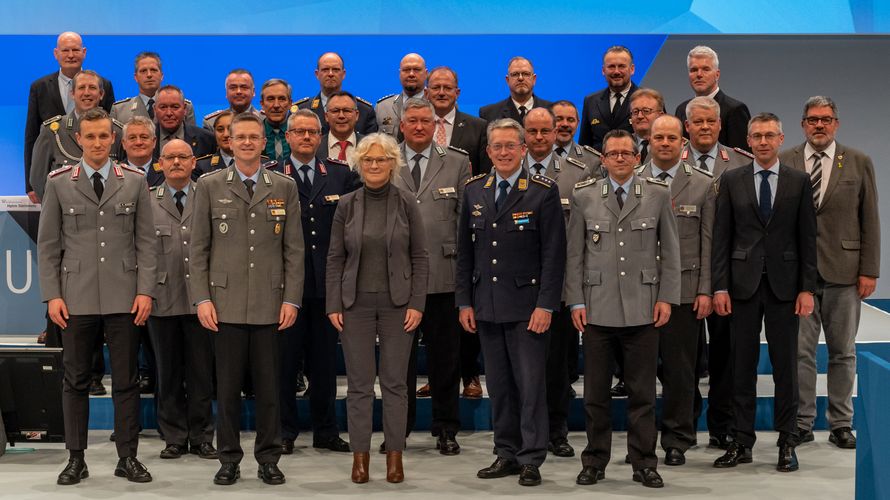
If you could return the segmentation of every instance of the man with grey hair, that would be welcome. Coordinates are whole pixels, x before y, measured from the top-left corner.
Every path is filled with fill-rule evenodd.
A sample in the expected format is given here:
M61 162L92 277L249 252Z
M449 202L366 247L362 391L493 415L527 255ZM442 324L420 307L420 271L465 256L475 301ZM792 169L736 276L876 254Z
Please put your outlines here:
M158 124L157 133L157 140L154 155L156 159L160 156L161 149L172 139L180 139L190 145L196 157L201 157L213 153L215 146L215 139L213 134L208 130L188 124L185 120L187 110L183 94L181 89L172 85L165 85L159 89L156 95L157 99L154 107L156 119ZM149 185L154 186L160 184L154 178L158 176L162 177L161 173L152 169L148 179Z
M401 59L399 67L399 78L402 88L400 93L387 95L378 100L375 109L378 131L389 134L400 139L400 124L402 111L406 102L410 98L424 98L425 82L427 78L427 71L425 60L417 53L408 53Z
M515 56L509 61L507 74L505 78L511 95L503 101L483 106L479 110L479 117L489 122L504 118L510 118L521 124L527 112L536 107L548 107L553 103L543 99L534 94L534 87L536 83L536 75L531 61L521 56Z
M696 46L687 54L687 66L690 84L696 96L709 96L718 102L720 106L720 117L722 125L719 138L721 143L730 147L750 150L746 140L748 121L751 115L746 105L724 93L719 86L720 69L717 53L708 46ZM686 109L689 100L680 103L674 114L682 121L686 121Z
M128 122L133 116L144 116L155 120L154 107L156 94L163 81L162 63L159 53L146 51L138 53L135 59L135 65L134 78L138 86L139 94L135 96L114 102L110 114L115 119L123 123ZM195 120L193 104L190 100L185 99L187 111L185 120L187 124L195 125Z
M277 78L266 80L261 89L261 106L263 114L264 128L266 140L266 146L263 153L269 159L281 162L290 156L290 148L285 136L287 125L287 119L291 101L292 87L287 81ZM296 111L296 107L290 111Z
M880 267L880 228L874 168L870 157L857 150L836 142L835 136L840 124L836 105L830 97L814 96L806 100L801 125L807 141L779 155L783 163L809 174L812 182L818 232L816 237L818 282L816 289L814 314L801 320L797 358L800 404L797 417L799 442L813 441L812 425L816 416L816 350L821 329L823 329L828 350L828 402L827 417L831 432L828 440L840 448L855 449L856 440L851 431L853 413L852 396L856 372L855 340L859 325L861 302L874 292Z

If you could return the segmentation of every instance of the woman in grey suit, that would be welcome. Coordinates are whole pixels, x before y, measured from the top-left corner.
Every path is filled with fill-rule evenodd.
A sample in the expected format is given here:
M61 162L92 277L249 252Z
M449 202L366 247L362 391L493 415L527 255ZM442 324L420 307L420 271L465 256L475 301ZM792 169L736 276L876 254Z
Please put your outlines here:
M358 483L367 482L374 399L375 359L375 340L380 340L379 376L383 399L383 422L387 461L387 481L395 483L403 481L402 452L405 447L407 408L407 387L405 382L414 332L421 321L428 281L428 261L421 216L412 197L390 182L398 169L405 165L396 141L390 135L375 133L362 138L352 154L355 165L364 183L364 188L342 196L334 216L327 263L326 288L328 318L340 334L345 359L348 385L347 400L348 427L354 458L351 481Z

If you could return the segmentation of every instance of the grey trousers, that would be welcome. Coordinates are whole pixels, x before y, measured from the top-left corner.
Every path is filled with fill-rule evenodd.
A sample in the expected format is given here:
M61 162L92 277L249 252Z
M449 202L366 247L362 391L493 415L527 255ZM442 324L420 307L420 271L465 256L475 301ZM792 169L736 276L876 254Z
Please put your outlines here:
M405 332L403 326L407 307L397 307L392 304L389 292L373 293L357 292L354 305L343 312L343 330L340 335L344 355L347 378L347 419L350 444L353 452L369 452L373 424L374 382L378 373L383 402L383 428L387 451L404 451L407 419L407 392L406 377L413 341L414 332ZM380 350L379 370L375 361L375 341L379 337Z
M816 384L817 374L815 357L821 328L824 332L829 355L827 376L828 388L828 402L827 419L832 430L843 427L851 427L853 414L852 397L856 372L856 361L855 340L860 321L861 305L856 285L838 285L821 282L814 297L815 305L813 314L800 319L798 357L799 399L798 426L805 429L812 429L816 413Z

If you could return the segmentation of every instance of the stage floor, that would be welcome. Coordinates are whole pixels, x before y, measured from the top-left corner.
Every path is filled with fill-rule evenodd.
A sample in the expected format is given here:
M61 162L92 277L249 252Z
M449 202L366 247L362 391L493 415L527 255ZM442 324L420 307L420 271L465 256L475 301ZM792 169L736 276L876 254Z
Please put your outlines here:
M710 464L723 452L701 446L687 451L687 464L680 467L658 466L667 486L662 490L650 490L631 480L632 468L623 463L626 447L626 433L614 433L613 462L606 470L606 479L593 486L578 487L573 480L580 469L580 459L549 457L541 469L544 483L532 488L518 486L516 476L500 479L482 480L475 478L476 470L491 464L492 432L461 433L458 438L463 450L459 456L443 457L434 448L434 439L419 431L410 436L404 461L406 480L403 484L390 484L385 481L385 458L373 452L370 467L371 481L363 486L350 483L351 454L313 450L309 433L301 434L294 455L283 456L279 464L288 481L283 486L267 486L256 478L254 462L251 455L253 433L242 433L242 444L248 453L242 463L242 478L236 485L225 487L211 484L219 463L192 455L176 460L161 460L157 455L164 446L154 431L148 431L140 442L140 458L154 476L154 482L135 485L112 475L116 460L115 444L108 441L109 431L92 431L86 457L91 476L76 486L62 487L55 484L56 476L68 460L63 444L37 444L35 452L23 453L15 450L0 458L0 496L17 499L74 498L104 499L127 495L127 499L200 497L229 498L289 497L442 498L580 498L617 499L683 497L757 500L823 498L852 498L854 493L855 451L838 449L827 442L828 432L816 432L816 441L797 448L801 470L786 475L775 471L776 433L761 432L754 453L754 463L727 470L715 470ZM579 454L586 441L583 433L572 432L569 439ZM372 442L375 450L383 439L382 433L375 433ZM698 433L699 443L707 443L707 433Z

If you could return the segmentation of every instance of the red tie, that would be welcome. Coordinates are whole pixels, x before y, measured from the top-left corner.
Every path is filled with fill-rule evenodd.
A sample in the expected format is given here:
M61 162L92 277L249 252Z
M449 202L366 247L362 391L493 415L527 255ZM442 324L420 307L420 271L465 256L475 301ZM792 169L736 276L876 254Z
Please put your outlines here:
M338 141L337 143L340 147L339 155L338 156L338 160L345 161L347 160L346 151L349 144L349 142L347 141Z
M446 145L446 132L444 124L445 124L445 120L442 118L437 118L436 142L441 145Z

